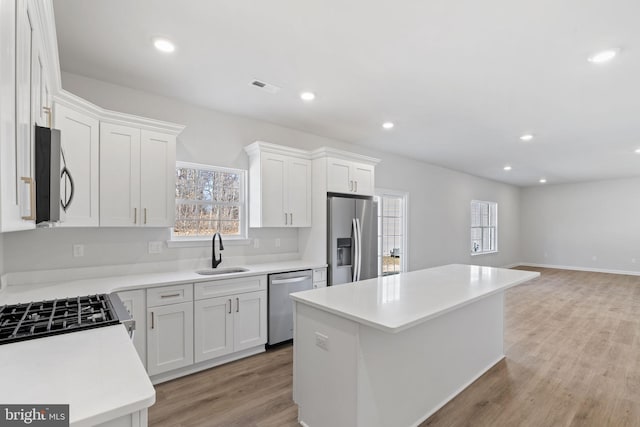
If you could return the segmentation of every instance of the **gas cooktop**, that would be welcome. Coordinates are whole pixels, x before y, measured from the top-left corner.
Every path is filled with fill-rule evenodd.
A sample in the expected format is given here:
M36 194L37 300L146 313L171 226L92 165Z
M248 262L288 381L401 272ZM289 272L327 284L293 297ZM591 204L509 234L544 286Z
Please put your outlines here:
M100 327L114 325L126 320L119 317L119 314L123 312L127 314L122 303L116 295L99 294L93 295L0 306L0 344L5 344L20 341Z

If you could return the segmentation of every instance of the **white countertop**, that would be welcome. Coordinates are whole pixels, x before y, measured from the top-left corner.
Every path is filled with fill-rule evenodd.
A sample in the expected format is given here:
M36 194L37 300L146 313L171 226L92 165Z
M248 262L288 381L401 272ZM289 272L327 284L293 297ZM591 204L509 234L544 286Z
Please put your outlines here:
M66 281L34 285L10 285L0 293L0 305L21 303L58 298L72 297L151 287L177 284L203 282L273 273L326 267L326 264L321 264L299 260L237 266L250 269L246 272L207 276L198 274L193 271L182 271L129 275ZM223 265L221 269L227 267Z
M295 293L290 295L296 302L306 304L387 332L396 333L487 296L497 293L537 277L540 273L527 271L456 264L452 264L439 267L371 279L349 284L334 286Z
M0 388L0 402L7 404L70 404L70 423L75 427L90 426L149 407L155 403L155 391L123 325L105 327L19 342L0 346L0 377L4 386Z

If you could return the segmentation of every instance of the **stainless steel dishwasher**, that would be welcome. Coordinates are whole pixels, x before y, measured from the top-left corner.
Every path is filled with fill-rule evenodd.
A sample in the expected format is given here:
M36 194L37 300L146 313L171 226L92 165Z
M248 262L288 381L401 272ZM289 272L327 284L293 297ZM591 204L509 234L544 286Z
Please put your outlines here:
M273 274L269 275L268 282L268 344L273 345L293 338L293 303L288 294L311 289L313 288L313 274L312 270L303 270L301 271Z

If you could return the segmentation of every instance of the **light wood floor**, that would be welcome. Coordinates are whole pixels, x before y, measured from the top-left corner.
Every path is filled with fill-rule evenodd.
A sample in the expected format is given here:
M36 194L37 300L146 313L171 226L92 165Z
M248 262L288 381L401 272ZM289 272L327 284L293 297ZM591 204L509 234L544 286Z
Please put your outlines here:
M541 278L509 290L506 296L505 341L506 359L499 363L425 422L421 426L554 426L640 426L640 277L531 268L524 269L541 271ZM157 402L149 411L150 426L279 426L296 426L297 406L291 401L292 367L291 345L269 352L157 386Z

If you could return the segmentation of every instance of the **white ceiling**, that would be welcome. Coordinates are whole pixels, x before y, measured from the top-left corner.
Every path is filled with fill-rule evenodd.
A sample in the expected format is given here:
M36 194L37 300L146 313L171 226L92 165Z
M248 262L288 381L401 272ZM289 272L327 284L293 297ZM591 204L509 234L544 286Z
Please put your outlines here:
M63 70L188 101L192 103L420 159L487 178L520 185L535 185L543 175L551 183L591 180L640 175L640 156L633 151L640 146L640 3L636 0L546 0L524 1L502 0L351 0L191 1L159 0L54 0L61 63ZM610 46L622 48L619 56L607 65L593 65L586 60L591 53ZM164 36L174 41L178 48L173 55L160 54L151 45L154 36ZM248 85L255 78L283 88L274 96ZM317 93L316 101L305 105L298 97L304 89ZM518 137L527 131L537 135L532 142L521 142ZM397 125L392 131L381 130L381 122L391 120ZM505 164L513 165L510 172L502 171Z

